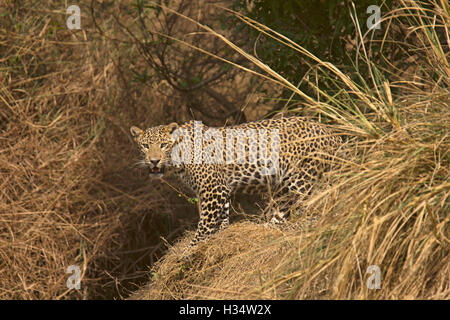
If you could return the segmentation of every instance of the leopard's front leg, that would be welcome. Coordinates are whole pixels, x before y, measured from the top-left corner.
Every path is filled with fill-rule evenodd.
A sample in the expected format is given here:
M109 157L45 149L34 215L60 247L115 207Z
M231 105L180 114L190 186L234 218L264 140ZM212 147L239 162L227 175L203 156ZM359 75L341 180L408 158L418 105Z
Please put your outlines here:
M230 196L230 190L223 184L219 182L209 184L208 189L206 186L202 188L199 193L200 208L200 218L195 235L190 244L191 248L200 241L204 240L217 231L228 226L229 220Z

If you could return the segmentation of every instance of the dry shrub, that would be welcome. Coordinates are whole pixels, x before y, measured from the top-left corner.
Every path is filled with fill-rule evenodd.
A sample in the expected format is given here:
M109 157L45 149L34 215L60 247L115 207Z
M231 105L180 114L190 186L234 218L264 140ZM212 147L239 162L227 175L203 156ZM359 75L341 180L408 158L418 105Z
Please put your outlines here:
M88 18L89 1L79 3L82 10L82 31L70 31L65 26L65 7L58 2L46 2L45 10L36 2L1 3L0 37L0 223L0 299L38 299L105 298L120 297L146 279L145 268L164 252L165 246L160 239L161 234L171 241L183 230L193 206L184 201L169 198L162 185L149 185L145 173L132 167L139 155L128 133L129 125L158 122L158 110L163 109L166 99L131 79L118 58L125 49L99 35ZM69 290L65 284L69 276L65 271L69 265L79 265L82 275L81 290ZM114 23L105 12L100 18L103 28L114 28ZM174 211L182 211L178 219L173 215Z

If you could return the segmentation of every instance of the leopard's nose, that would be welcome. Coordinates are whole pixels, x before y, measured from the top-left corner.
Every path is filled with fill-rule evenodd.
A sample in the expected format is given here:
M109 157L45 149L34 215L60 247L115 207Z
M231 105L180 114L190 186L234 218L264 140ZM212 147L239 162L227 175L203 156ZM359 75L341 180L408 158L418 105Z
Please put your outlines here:
M161 160L150 160L150 162L155 168L157 166L160 161Z

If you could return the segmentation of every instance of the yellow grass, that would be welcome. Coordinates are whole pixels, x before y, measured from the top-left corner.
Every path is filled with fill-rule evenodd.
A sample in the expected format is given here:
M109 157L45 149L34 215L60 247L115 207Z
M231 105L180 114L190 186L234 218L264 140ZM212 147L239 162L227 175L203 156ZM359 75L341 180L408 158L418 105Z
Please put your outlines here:
M65 28L65 10L51 0L45 9L31 2L24 6L1 2L0 33L0 299L95 299L132 297L139 299L448 299L450 295L449 223L450 167L449 16L449 7L445 1L432 1L444 9L435 8L431 20L425 17L427 10L418 1L402 1L399 7L383 17L386 35L381 45L385 65L372 64L369 35L358 30L361 62L369 65L367 74L348 74L310 54L308 50L260 24L236 13L237 17L315 62L316 66L304 79L316 92L315 97L308 96L266 64L237 46L225 36L190 17L185 21L205 31L205 37L217 37L252 64L235 66L291 91L305 101L305 107L288 110L293 114L301 114L304 110L334 125L337 130L345 134L349 155L338 160L341 166L326 176L307 203L307 216L298 216L294 207L291 225L285 229L267 229L258 219L238 221L195 248L191 262L180 261L178 257L191 237L196 219L195 206L180 198L167 186L148 182L144 173L133 167L138 155L127 129L131 125L156 125L166 121L168 109L181 108L157 89L161 82L152 86L131 80L129 69L145 66L135 40L124 34L108 11L96 10L96 21L106 33L98 32L87 10L82 11L83 30L71 32ZM69 290L66 285L68 265L78 265L82 273L82 290ZM381 272L381 290L367 288L368 268L377 265ZM408 66L389 59L388 45L402 49ZM394 25L409 31L406 41L389 38ZM176 42L208 54L209 48L199 48L184 37ZM110 10L120 12L125 4L115 3ZM223 61L232 63L233 58L214 55ZM89 8L91 3L80 1L80 7Z

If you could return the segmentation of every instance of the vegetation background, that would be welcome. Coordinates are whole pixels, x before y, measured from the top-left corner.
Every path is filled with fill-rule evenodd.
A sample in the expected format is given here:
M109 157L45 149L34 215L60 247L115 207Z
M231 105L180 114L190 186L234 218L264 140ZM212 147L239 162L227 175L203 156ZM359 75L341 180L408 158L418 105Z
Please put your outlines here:
M77 1L81 14L81 30L67 29L67 1L0 1L0 299L180 299L212 298L267 299L448 299L450 295L449 223L450 165L449 25L450 9L447 1L335 1L305 0L105 1ZM328 175L308 203L308 217L299 217L293 207L292 228L277 231L263 228L260 220L236 205L231 227L196 248L192 262L179 262L178 255L191 236L197 220L195 200L170 183L149 183L146 172L134 165L140 156L127 130L132 124L144 127L193 119L219 126L270 117L296 114L307 116L332 125L345 136L351 154L340 161L341 167ZM67 267L71 264L80 266L82 279L80 291L67 289ZM381 29L367 30L368 6L377 2L382 12ZM368 289L370 265L380 266L381 290Z

